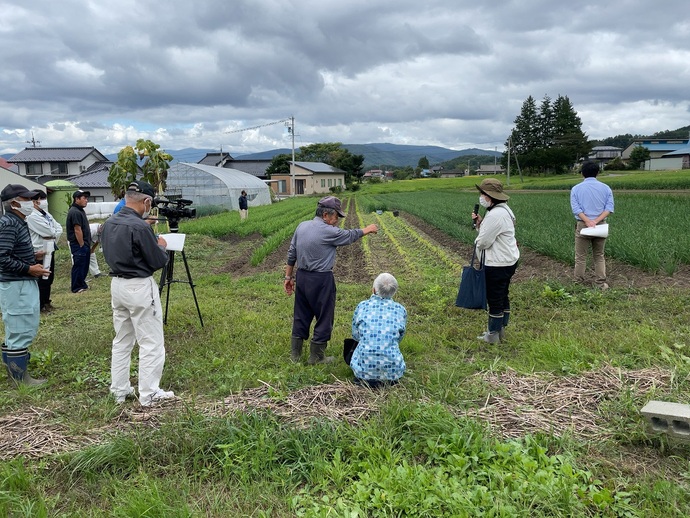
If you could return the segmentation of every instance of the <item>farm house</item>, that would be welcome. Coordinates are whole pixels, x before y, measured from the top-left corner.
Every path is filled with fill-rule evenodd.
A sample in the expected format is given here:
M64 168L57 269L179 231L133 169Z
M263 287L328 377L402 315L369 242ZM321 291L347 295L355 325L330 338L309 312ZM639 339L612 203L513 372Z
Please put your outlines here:
M238 170L193 163L177 163L172 165L168 171L166 194L172 195L191 200L197 206L221 206L229 210L239 210L239 199L242 189L246 191L249 206L270 205L271 199L270 190L266 183L254 176Z

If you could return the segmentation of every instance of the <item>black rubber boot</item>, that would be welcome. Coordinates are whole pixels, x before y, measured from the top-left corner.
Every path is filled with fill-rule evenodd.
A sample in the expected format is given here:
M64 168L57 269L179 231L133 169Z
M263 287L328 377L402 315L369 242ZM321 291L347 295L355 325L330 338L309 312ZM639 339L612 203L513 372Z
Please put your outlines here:
M330 363L334 361L334 357L328 356L330 357L325 357L325 350L327 346L327 342L314 342L313 339L310 343L310 355L308 361L309 365L319 364L323 364Z
M303 346L304 339L292 336L291 339L291 361L297 363L301 362L301 358Z
M28 373L29 354L27 349L21 349L19 350L7 350L7 367L8 373L14 381L15 383L30 386L36 386L44 384L47 380L35 379Z
M510 310L504 310L503 317L502 327L499 333L499 337L501 341L504 341L505 337L505 329L508 325L510 318Z

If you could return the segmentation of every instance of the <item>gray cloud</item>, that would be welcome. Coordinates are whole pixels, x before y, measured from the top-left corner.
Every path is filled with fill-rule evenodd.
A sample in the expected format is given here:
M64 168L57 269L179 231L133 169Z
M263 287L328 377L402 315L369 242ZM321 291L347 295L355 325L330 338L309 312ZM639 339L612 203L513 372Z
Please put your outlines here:
M289 145L281 123L237 134L228 131L265 124L295 115L300 144L326 141L431 144L460 149L467 147L501 148L523 101L529 97L569 95L590 137L600 138L621 133L643 134L687 125L690 96L690 24L684 16L685 2L670 0L660 9L640 0L586 1L560 4L545 0L497 0L488 4L466 0L378 0L305 0L297 3L274 0L223 0L187 1L115 0L107 3L78 0L21 2L4 0L0 44L3 72L0 77L0 154L22 149L32 130L44 146L94 145L108 154L142 137L157 140L164 148L211 147L242 153Z

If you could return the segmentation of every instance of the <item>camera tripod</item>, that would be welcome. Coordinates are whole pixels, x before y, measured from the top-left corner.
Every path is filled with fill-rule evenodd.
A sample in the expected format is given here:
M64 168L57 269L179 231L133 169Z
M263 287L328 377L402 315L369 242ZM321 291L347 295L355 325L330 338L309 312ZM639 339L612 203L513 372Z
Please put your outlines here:
M159 292L162 296L163 289L167 286L163 324L167 324L167 320L170 292L170 285L173 283L186 283L190 285L200 322L202 329L204 326L203 321L195 291L195 287L184 250L180 250L187 275L187 280L178 280L174 279L174 268L175 250L168 250L168 261L161 271L161 277L159 285ZM171 229L171 232L176 233L177 229Z

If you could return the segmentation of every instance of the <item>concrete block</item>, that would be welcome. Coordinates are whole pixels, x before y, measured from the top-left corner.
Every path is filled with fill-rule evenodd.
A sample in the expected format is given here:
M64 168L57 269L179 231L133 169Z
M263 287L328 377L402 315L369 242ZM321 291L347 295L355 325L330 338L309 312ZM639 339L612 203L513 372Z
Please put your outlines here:
M681 440L690 441L690 405L670 402L658 401L649 401L641 410L641 414L645 417L652 432L665 433L670 436Z

